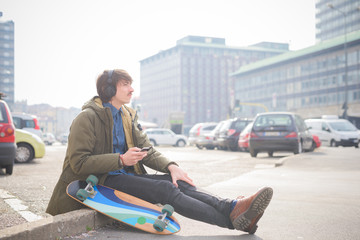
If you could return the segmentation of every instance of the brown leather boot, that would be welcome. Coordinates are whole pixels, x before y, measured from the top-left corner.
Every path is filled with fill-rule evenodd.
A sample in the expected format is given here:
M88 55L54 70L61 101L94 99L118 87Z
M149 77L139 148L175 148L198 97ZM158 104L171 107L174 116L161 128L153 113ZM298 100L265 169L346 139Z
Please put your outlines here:
M250 197L237 198L238 201L233 210L230 214L230 218L235 229L247 232L253 235L257 229L257 223L262 216L266 208L269 204L271 200L273 193L272 188L268 187L264 187Z

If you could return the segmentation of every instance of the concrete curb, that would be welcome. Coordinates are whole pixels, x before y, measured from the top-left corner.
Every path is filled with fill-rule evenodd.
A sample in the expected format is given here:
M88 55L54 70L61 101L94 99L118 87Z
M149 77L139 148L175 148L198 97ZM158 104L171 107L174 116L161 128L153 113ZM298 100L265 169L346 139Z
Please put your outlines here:
M288 157L284 157L280 159L275 162L275 167L281 167L287 160L292 159L295 157L293 156L286 156Z
M44 219L15 226L0 230L0 239L5 240L21 239L28 240L51 239L60 239L63 237L80 234L86 232L90 230L99 228L114 221L110 218L105 216L93 210L89 209L82 209L59 215L53 217L49 217Z

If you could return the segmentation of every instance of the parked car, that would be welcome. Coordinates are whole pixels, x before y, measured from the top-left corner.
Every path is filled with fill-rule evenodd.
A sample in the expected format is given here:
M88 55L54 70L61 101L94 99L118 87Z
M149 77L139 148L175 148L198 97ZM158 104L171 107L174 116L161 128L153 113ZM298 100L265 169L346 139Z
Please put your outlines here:
M53 145L51 144L55 143L55 136L51 133L45 133L42 135L42 139L46 146L47 145Z
M9 108L7 104L4 100L1 100L1 94L0 96L0 168L5 168L7 174L11 175L13 171L13 167L14 163L16 149L15 138L15 128Z
M59 140L61 143L62 144L64 145L67 144L68 140L68 133L64 133L60 135Z
M189 138L188 140L190 145L194 145L201 149L203 148L203 145L199 145L198 142L199 141L205 141L207 142L205 135L206 134L210 133L216 126L219 123L213 122L206 122L204 123L198 123L196 124L190 129L189 134Z
M24 113L12 113L13 120L14 122L15 128L24 130L30 132L31 132L37 135L41 138L42 136L42 132L38 124L38 120L36 116Z
M186 136L182 135L175 134L174 132L169 129L159 128L150 128L145 130L144 130L153 146L162 145L171 145L179 147L185 147L187 144L187 140Z
M277 151L290 151L296 154L306 151L313 151L312 146L313 138L304 121L299 115L288 112L268 112L259 114L255 118L253 126L251 130L249 142L249 150L252 157L256 157L259 152L267 152L269 156L273 156L273 153Z
M42 140L39 136L30 132L19 129L15 129L15 136L17 148L16 152L15 161L17 163L24 163L29 162L35 158L42 158L45 154L45 145Z
M321 141L317 135L312 134L313 138L312 148L315 149L315 148L319 148L321 145Z
M219 139L220 131L222 127L225 123L226 122L225 120L218 123L218 124L210 134L211 135L213 136L213 146L216 148L221 150L221 147L219 145Z
M249 140L251 129L253 125L252 121L251 123L250 123L246 126L240 134L239 136L238 145L240 150L243 151L249 151Z
M209 150L211 150L217 148L219 149L218 143L217 141L221 127L225 122L226 121L222 121L218 123L214 129L209 132L211 133L204 133L204 135L202 139L201 136L197 142L198 148L200 148L204 147Z
M343 147L353 146L358 149L359 145L359 137L358 130L352 123L345 119L340 119L336 116L323 116L322 119L309 119L305 120L305 122L309 128L309 131L313 134L317 135L323 144L323 145L332 147L345 146Z
M231 151L235 151L239 150L238 146L238 142L239 136L242 130L251 122L252 122L252 119L242 118L233 118L235 119L230 119L225 121L225 122L222 126L219 133L218 142L219 147L225 149L230 149Z

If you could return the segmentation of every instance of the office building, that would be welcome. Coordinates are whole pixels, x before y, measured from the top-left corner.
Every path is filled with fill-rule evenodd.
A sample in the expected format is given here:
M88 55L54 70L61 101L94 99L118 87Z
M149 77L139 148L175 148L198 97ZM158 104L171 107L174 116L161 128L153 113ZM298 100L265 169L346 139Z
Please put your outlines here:
M14 21L2 21L1 12L0 13L0 92L4 93L6 96L4 99L6 100L10 108L12 109L14 104Z
M230 79L229 74L237 70L242 66L263 59L281 54L288 51L288 44L274 43L265 42L247 47L232 47L225 45L225 38L219 38L196 36L189 36L178 40L176 46L140 61L141 93L139 103L141 103L141 119L145 121L155 122L160 126L171 128L176 132L186 131L197 122L218 121L228 118L231 113L230 109L234 106L234 84ZM181 129L183 125L185 129Z
M316 0L316 38L318 42L328 40L340 36L344 36L345 33L349 33L360 30L360 0Z
M235 85L235 98L240 100L241 111L238 113L243 116L253 116L259 112L263 112L264 108L254 105L248 105L245 103L261 104L266 107L269 111L291 111L299 113L303 118L321 117L321 115L337 115L342 116L344 113L345 101L349 107L347 115L352 116L360 116L360 31L347 34L347 48L344 52L344 39L342 35L331 40L323 41L311 47L273 57L242 67L232 75ZM345 57L345 52L347 52L347 60Z

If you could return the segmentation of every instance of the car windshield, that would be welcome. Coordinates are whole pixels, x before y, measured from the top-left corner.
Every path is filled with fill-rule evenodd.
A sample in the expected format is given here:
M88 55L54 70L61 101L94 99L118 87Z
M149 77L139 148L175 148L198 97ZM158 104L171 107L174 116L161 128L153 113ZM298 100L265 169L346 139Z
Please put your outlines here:
M253 125L253 123L250 123L242 130L241 135L243 136L250 132Z
M201 123L198 123L196 124L191 128L189 132L191 133L195 133L201 125Z
M212 133L216 132L220 130L224 123L225 122L221 122L219 123L218 123L214 129L213 128Z
M292 127L293 126L292 119L290 115L281 114L277 114L275 115L265 115L257 117L254 123L254 130L258 131L272 129L280 130L283 129L285 130Z
M234 128L240 130L244 129L247 125L249 123L246 121L236 121L234 125Z
M337 131L357 131L357 129L350 123L345 121L343 122L333 122L329 123L332 128Z
M246 132L250 132L251 129L253 125L253 123L250 123L244 128L243 132L246 133Z
M223 131L229 129L232 122L233 121L228 121L224 122L224 123L221 127L220 131Z

